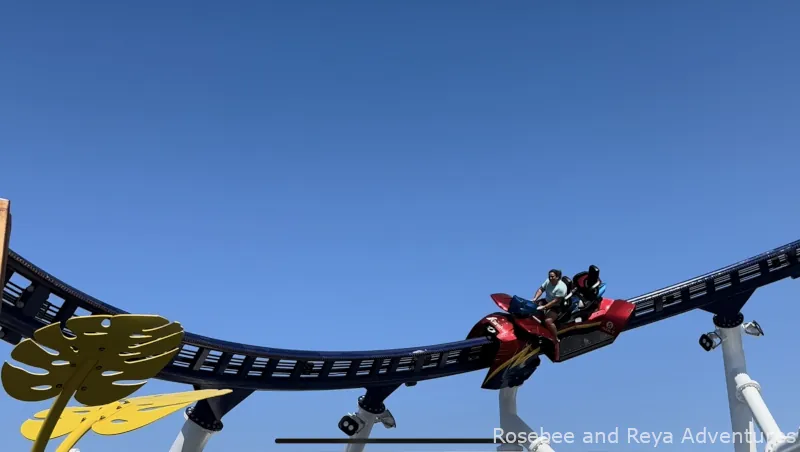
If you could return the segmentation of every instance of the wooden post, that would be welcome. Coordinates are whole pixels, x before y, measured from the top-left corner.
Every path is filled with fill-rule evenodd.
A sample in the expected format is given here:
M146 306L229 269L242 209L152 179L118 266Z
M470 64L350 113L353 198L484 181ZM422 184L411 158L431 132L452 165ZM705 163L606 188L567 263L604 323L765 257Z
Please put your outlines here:
M5 285L5 277L11 230L11 204L9 200L0 198L0 284L0 293ZM0 301L0 311L2 311L2 301Z

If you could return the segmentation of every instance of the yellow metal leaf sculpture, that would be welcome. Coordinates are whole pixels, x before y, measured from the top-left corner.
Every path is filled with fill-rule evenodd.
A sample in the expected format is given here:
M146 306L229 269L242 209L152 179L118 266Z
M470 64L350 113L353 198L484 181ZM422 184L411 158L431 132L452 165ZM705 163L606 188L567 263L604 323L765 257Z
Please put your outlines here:
M68 407L62 413L49 439L53 439L68 434L70 434L59 446L55 452L68 452L90 429L99 435L114 435L123 434L141 428L184 408L194 402L223 395L232 392L228 389L222 390L204 390L138 397L114 402L103 406L91 407ZM34 414L35 419L26 421L21 428L22 435L29 440L35 440L47 415L49 410L45 410Z
M153 377L170 362L179 349L184 333L181 325L154 315L123 314L114 316L102 315L74 317L66 321L66 328L73 334L65 335L57 322L34 332L33 340L24 338L12 351L11 357L19 362L47 371L43 373L34 373L5 362L2 368L2 383L7 393L13 398L23 401L41 401L56 397L33 445L32 452L43 452L60 415L73 395L77 402L91 406L103 405L129 396L144 385L146 381L126 384L118 382L126 380L146 380ZM48 352L44 347L54 350L56 354Z

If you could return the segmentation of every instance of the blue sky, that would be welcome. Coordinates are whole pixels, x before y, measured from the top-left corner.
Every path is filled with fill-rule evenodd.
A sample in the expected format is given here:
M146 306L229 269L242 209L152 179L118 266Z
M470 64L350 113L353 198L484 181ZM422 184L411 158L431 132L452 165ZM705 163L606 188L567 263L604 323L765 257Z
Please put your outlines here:
M507 2L502 5L472 2L151 2L8 4L2 19L0 47L7 63L0 73L0 196L12 199L14 212L13 249L62 279L103 300L133 312L162 314L193 332L239 342L297 349L355 350L425 345L461 339L481 317L495 310L488 294L499 291L531 296L552 266L571 274L597 264L612 297L631 297L675 283L800 238L797 192L800 54L797 5L675 2ZM544 363L519 393L519 413L532 426L560 432L627 430L674 432L675 445L658 445L659 450L730 451L730 444L680 444L683 429L722 431L729 428L721 354L701 351L696 339L712 328L710 314L694 312L625 334L612 346L562 364ZM271 444L275 436L341 436L335 423L355 406L361 391L256 393L224 418L225 429L210 441L205 451L259 450L305 452L309 447ZM398 389L386 402L399 423L395 432L377 428L373 436L489 436L498 422L496 392L480 390L483 371ZM764 326L766 337L746 340L749 368L783 430L798 428L793 326L799 282L786 281L758 291L744 311ZM168 450L184 420L179 414L124 437L85 436L81 451ZM10 450L28 450L18 425L49 403L27 405L0 394L2 435ZM618 445L554 444L556 451L635 451L654 446L629 444L623 437ZM152 381L139 395L188 390L188 386ZM435 450L481 450L479 446L443 446ZM434 450L434 446L409 446L406 450Z

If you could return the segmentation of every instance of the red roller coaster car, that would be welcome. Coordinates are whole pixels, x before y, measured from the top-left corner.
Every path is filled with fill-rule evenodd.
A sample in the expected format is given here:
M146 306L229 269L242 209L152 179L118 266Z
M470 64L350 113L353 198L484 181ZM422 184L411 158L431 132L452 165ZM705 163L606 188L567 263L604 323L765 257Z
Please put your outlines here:
M481 388L496 389L520 385L531 376L541 362L539 355L544 354L553 362L561 362L611 344L625 327L634 310L634 305L627 301L604 298L605 284L599 279L599 269L592 265L588 271L579 273L571 280L567 277L561 278L567 285L569 294L564 302L561 317L556 321L560 343L555 341L553 336L536 316L538 304L533 301L502 293L490 295L501 311L485 317L474 326L466 338L490 336L498 345L494 358Z

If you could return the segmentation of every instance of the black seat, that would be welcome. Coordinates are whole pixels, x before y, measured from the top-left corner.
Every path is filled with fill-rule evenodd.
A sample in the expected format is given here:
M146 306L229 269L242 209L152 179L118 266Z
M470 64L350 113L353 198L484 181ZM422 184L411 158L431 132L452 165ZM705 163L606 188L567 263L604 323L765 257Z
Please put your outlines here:
M556 319L556 323L563 323L567 322L570 318L572 314L572 308L571 297L567 296L560 304L561 306L561 311L559 315ZM567 295L569 295L574 288L574 282L568 276L564 275L560 280L567 286Z
M571 292L572 291L574 287L573 280L571 280L568 276L564 275L561 279L565 284L567 287L567 293Z
M602 299L599 296L598 290L602 282L600 279L600 271L597 266L591 265L587 271L580 272L573 277L573 283L577 289L576 293L583 301L584 306L580 311L584 312L595 308L596 304Z
M600 271L598 267L594 265L590 265L588 272L588 275L586 281L586 287L589 288L596 289L601 284L600 277Z
M602 298L598 296L598 289L602 282L599 278L599 267L591 265L588 270L577 273L572 279L566 276L562 276L561 281L566 284L568 296L574 289L576 294L582 301L582 307L573 311L572 297L566 298L562 305L562 309L556 321L557 324L565 324L571 322L574 318L583 317L588 313L593 312Z

